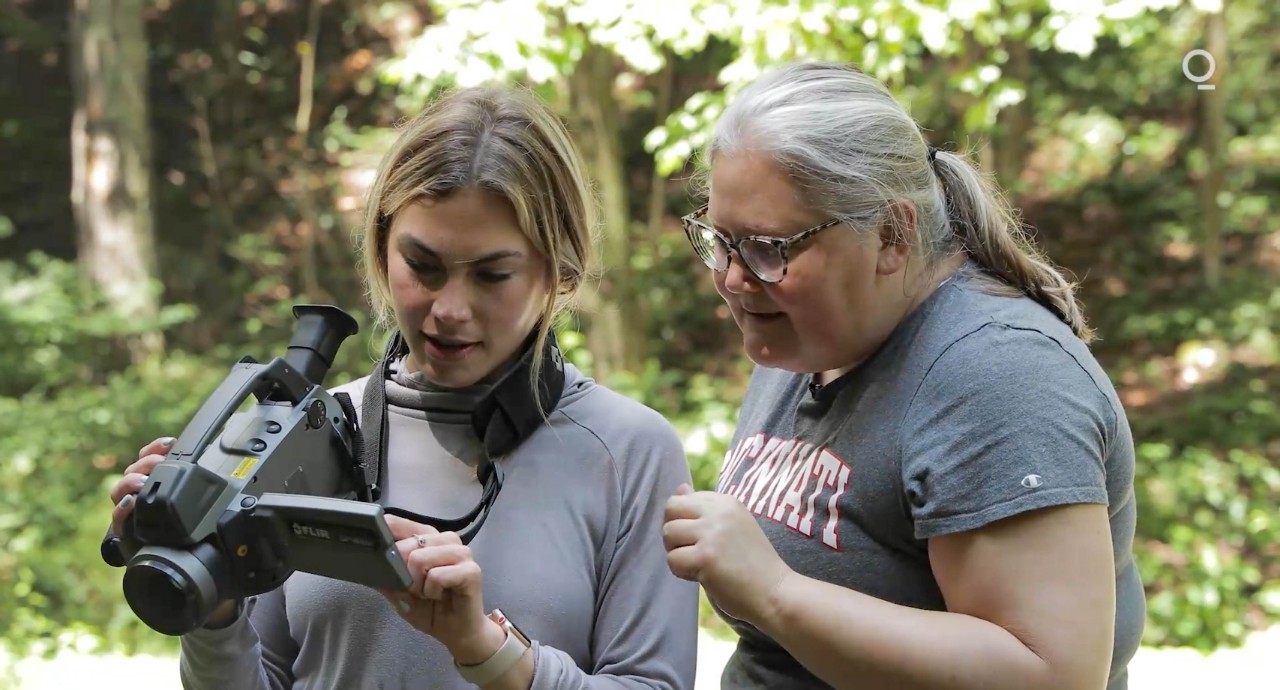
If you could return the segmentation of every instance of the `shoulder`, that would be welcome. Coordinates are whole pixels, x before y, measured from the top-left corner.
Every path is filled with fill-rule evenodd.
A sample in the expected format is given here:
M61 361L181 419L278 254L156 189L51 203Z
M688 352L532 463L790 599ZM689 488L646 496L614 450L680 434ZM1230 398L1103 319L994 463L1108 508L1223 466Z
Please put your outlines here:
M1001 397L1053 399L1065 396L1091 399L1095 405L1105 406L1112 417L1121 416L1120 403L1108 375L1084 342L1045 308L1027 297L1014 298L985 294L976 289L954 289L927 330L932 332L922 341L929 344L922 363L924 370L914 398L919 399L921 389L946 390Z
M980 372L993 376L989 384L1011 384L1030 373L1050 378L1058 373L1067 372L1074 376L1083 375L1090 377L1088 370L1093 359L1086 349L1072 347L1072 343L1032 326L992 320L975 325L972 329L957 337L936 353L925 376L932 378L950 375L972 377L968 372Z
M1024 322L991 317L955 339L936 355L909 399L896 438L902 490L918 539L971 530L1022 512L1070 503L1099 503L1117 506L1126 500L1132 481L1133 454L1130 434L1117 396L1082 342Z
M576 376L567 383L566 397L557 411L573 424L597 439L603 445L611 448L641 444L662 444L679 443L679 437L673 425L658 411L634 398L630 397L580 374L575 370Z
M1120 415L1118 398L1106 374L1085 346L1076 339L1064 339L1034 327L990 320L958 338L937 354L929 365L915 397L919 398L921 390L949 390L969 397L1023 400L1044 403L1066 399L1089 402L1089 406L1104 408L1112 418Z
M628 468L655 458L660 462L684 464L684 454L682 441L673 424L656 410L635 399L590 379L569 364L565 395L556 411L571 428L577 429L584 441L595 446L613 461L621 473L625 473Z

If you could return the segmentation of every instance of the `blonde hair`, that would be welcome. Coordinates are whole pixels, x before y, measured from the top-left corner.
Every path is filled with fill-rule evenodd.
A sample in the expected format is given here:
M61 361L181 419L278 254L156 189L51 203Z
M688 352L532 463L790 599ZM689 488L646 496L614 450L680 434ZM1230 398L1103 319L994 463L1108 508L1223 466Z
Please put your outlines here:
M399 126L399 134L383 158L369 193L359 241L366 293L379 328L394 329L396 324L388 280L387 247L392 218L402 209L421 199L442 199L461 189L481 189L504 197L515 211L521 230L539 254L547 260L552 287L539 322L534 353L542 352L557 318L573 307L573 300L591 268L595 254L596 211L581 158L563 124L540 98L525 88L484 86L450 91L432 101L423 111ZM536 393L541 357L534 355L530 381Z
M718 120L705 154L709 164L717 153L750 150L768 153L785 169L797 188L814 206L856 228L878 227L891 203L906 199L917 209L917 250L930 264L962 251L982 269L974 276L988 293L1029 296L1049 308L1086 343L1094 338L1075 295L1076 289L1028 238L1016 212L995 183L964 156L939 150L933 156L915 121L880 81L847 64L803 61L770 71L740 92Z

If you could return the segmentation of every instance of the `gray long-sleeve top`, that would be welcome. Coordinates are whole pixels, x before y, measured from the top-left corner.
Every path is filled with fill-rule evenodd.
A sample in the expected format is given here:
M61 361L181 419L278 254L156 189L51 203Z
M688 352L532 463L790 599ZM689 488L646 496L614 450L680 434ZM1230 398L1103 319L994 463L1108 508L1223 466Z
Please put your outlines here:
M534 642L534 690L602 689L691 689L695 678L697 631L697 587L670 574L662 539L664 502L690 474L680 441L669 423L653 411L592 381L567 364L565 393L548 422L502 462L507 478L491 513L470 547L482 570L486 610L500 607ZM227 628L198 630L181 638L181 679L188 690L229 690L349 688L389 690L474 688L460 677L443 645L406 623L376 590L298 571L278 589L247 601L242 616ZM470 401L464 393L437 390L425 381L397 370L388 383L388 505L442 518L464 515L478 502L481 491L473 466L479 445L466 422ZM335 388L350 393L357 410L367 377Z

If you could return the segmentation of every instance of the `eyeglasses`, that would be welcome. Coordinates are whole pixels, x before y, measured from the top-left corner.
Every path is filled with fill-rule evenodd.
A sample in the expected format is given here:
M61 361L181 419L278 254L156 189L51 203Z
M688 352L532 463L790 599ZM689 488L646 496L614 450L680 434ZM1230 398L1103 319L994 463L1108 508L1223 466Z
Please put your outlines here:
M708 267L717 272L728 270L732 252L741 257L744 265L759 280L766 283L779 283L785 276L787 271L789 247L807 239L822 230L841 223L841 219L835 218L786 238L763 236L750 236L732 240L721 233L704 220L709 205L704 205L681 219L687 237L695 252Z

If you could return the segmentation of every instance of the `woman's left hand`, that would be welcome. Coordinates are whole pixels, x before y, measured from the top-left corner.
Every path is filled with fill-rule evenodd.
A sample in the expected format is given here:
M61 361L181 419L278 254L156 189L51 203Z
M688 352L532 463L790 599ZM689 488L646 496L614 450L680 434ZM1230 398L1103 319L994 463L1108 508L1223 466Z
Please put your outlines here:
M440 533L434 528L387 514L386 519L399 551L413 579L407 591L381 591L399 614L415 628L440 641L460 664L479 664L486 660L502 646L506 637L505 631L485 615L481 571L470 550L454 532Z
M708 491L695 492L687 485L681 485L667 503L663 533L670 570L679 578L700 582L711 600L729 616L755 624L768 615L779 586L793 572L783 561L746 507L735 497Z

